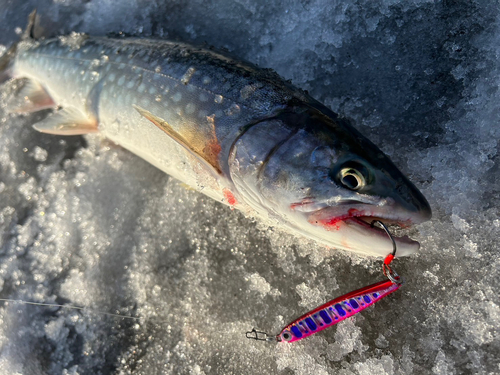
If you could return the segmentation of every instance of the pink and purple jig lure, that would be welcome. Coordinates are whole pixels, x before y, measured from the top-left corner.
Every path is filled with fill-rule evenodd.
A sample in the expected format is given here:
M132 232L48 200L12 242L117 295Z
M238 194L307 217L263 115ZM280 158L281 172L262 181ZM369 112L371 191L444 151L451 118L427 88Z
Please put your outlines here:
M386 280L349 293L335 299L309 312L287 325L276 337L276 341L294 342L310 336L354 315L368 307L398 289L401 285L390 280Z
M388 279L356 290L334 299L312 310L298 318L284 327L280 333L275 336L270 336L264 332L253 330L245 334L247 338L263 341L294 342L310 336L338 323L360 312L400 288L402 284L402 279L391 269L390 264L395 256L396 250L396 246L391 234L383 223L379 222L387 233L393 242L393 252L384 259L383 272Z

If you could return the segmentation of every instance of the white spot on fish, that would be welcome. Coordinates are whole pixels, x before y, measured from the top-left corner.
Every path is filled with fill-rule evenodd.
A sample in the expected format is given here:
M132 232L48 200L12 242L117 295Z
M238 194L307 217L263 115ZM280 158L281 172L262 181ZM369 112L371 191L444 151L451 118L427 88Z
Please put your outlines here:
M162 72L161 71L161 66L159 65L155 68L155 72L158 73Z
M117 83L119 86L123 85L125 81L125 76L122 75L119 79Z
M227 116L235 116L239 115L240 111L240 106L236 104L233 104L223 112Z
M156 88L153 86L152 85L149 89L149 93L152 95L156 93Z
M172 98L173 101L175 102L179 102L182 98L182 94L179 92L177 92Z
M116 120L112 122L109 127L106 127L109 132L113 134L119 134L120 128L120 121L118 120Z
M208 101L208 97L206 93L202 92L201 94L200 92L199 99L202 102L206 102Z
M211 80L212 79L208 76L205 76L203 79L202 83L206 85L210 84Z
M240 95L243 100L245 100L249 98L255 92L256 88L256 86L254 85L245 85L240 91Z
M223 102L223 98L224 99L222 95L216 95L214 101L219 104Z
M128 82L126 86L127 88L131 89L135 84L136 83L132 80Z
M108 79L110 82L114 82L114 81L116 77L115 73L110 73L108 77Z
M144 92L144 91L146 87L144 83L141 83L138 88L138 90L140 93Z
M196 107L193 103L189 103L187 104L185 109L187 114L193 114L195 111Z

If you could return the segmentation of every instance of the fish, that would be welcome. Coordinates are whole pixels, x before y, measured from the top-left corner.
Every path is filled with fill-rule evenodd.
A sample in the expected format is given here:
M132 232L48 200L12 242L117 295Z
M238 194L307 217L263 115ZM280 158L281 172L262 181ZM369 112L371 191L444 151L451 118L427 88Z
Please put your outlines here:
M354 128L350 122L270 70L234 58L227 53L185 43L160 39L96 37L78 33L47 39L34 38L35 15L31 14L27 28L19 41L13 44L0 59L0 84L23 80L25 84L18 94L20 99L12 112L23 113L52 109L52 113L32 126L39 132L60 135L80 135L98 133L142 158L176 179L210 197L274 227L308 238L330 248L349 251L366 256L387 256L393 245L385 232L371 224L375 220L405 228L431 219L431 208L423 195L381 150ZM399 257L411 254L419 250L419 243L405 236L395 237Z

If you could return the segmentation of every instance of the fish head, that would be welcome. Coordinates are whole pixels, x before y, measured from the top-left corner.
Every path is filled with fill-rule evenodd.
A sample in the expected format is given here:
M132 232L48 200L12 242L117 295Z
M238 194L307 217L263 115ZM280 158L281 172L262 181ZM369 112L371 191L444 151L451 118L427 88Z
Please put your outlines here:
M392 242L386 233L372 224L376 220L405 227L431 219L431 209L425 197L403 174L382 151L348 124L345 120L333 118L315 109L310 109L303 111L290 111L257 125L236 143L232 160L238 165L230 172L242 196L250 197L249 204L261 211L267 210L267 214L294 231L333 247L368 255L384 256L392 252ZM419 244L407 237L395 237L398 256L408 255L418 250Z

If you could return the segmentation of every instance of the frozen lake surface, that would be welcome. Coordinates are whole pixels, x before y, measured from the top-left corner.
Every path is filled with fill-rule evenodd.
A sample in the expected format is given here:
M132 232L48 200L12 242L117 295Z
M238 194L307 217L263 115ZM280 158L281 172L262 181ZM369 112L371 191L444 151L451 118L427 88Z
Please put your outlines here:
M410 235L422 244L419 254L395 261L395 266L407 283L397 292L357 316L312 337L290 345L245 340L244 333L254 327L274 334L291 320L334 297L380 280L380 261L324 248L263 226L185 187L140 159L113 144L94 137L59 137L39 134L30 127L49 112L23 116L7 115L0 105L0 298L88 307L85 311L0 302L0 374L470 374L500 373L500 246L500 162L498 156L500 141L500 5L498 1L443 2L423 1L345 1L315 0L298 2L245 0L208 2L200 0L154 1L0 1L0 52L17 39L31 9L38 8L43 34L48 37L77 31L99 36L115 33L176 39L226 49L239 58L273 69L354 123L359 130L381 148L422 191L433 207L434 219L411 230ZM95 311L137 316L138 320L110 317ZM9 91L0 90L1 104L10 98Z

